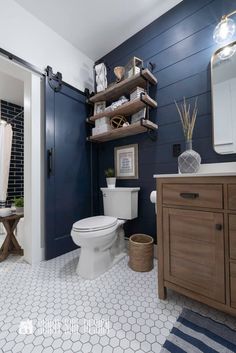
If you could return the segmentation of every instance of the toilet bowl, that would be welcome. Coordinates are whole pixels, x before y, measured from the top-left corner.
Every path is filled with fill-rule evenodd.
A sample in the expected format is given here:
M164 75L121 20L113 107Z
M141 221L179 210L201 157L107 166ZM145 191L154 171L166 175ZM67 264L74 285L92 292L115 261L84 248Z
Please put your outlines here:
M112 189L102 188L105 215L86 218L78 221L73 224L71 235L73 240L76 245L81 247L81 251L79 260L76 271L78 275L86 279L93 279L97 277L108 270L126 255L124 233L123 226L126 221L137 217L137 205L139 188L118 188Z
M113 217L103 216L98 216L94 217L90 217L77 222L73 226L71 233L72 238L75 244L81 247L81 252L79 261L76 272L82 277L88 279L93 279L106 271L123 257L126 255L125 248L123 226L124 222Z

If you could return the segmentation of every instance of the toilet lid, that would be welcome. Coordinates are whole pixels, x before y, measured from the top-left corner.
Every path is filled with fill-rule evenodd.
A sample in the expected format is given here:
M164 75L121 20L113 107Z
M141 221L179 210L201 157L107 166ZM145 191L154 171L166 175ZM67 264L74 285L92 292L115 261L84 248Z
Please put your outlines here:
M96 217L91 217L83 219L77 222L73 225L73 228L78 231L85 232L101 230L109 228L117 224L117 218L106 216L94 216Z

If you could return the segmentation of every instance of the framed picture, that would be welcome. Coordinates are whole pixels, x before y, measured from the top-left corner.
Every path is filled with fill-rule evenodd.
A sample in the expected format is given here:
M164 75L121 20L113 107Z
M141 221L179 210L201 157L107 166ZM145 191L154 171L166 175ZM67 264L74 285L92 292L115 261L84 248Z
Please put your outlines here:
M101 101L99 102L95 102L94 105L94 115L104 112L106 107L106 101Z
M116 177L119 179L138 179L138 144L131 144L133 145L128 145L114 148L115 171Z

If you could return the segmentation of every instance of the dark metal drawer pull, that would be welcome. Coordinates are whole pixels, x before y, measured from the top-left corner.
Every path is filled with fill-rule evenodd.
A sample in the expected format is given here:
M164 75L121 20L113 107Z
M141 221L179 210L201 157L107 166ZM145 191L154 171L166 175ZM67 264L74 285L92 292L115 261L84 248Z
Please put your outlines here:
M189 199L195 199L199 197L199 194L197 193L180 193L180 195L182 198Z

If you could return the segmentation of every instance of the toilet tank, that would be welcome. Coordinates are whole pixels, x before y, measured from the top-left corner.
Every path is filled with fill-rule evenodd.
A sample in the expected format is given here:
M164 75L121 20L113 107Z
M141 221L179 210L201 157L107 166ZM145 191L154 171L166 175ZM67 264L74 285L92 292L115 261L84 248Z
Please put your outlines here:
M104 215L118 218L126 220L130 220L138 217L138 193L140 189L139 187L132 188L130 187L116 187L118 188L111 189L105 188L101 188L103 195Z

